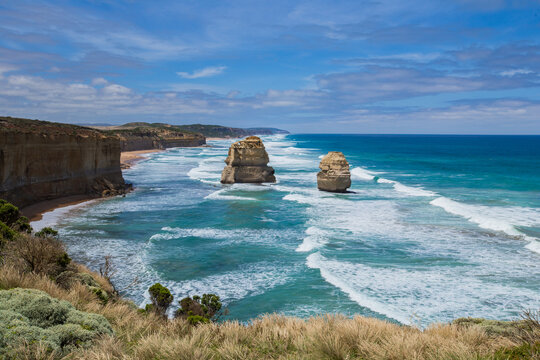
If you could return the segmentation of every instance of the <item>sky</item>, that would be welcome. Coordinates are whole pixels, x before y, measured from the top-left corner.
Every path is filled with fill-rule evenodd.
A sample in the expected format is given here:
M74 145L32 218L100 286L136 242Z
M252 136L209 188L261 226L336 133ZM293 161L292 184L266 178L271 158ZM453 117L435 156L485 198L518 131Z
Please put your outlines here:
M189 0L61 0L49 1L5 0L0 2L0 115L83 124L118 124L135 121L162 122L177 124L203 123L239 127L277 127L296 133L403 133L426 134L540 134L540 0L433 0L385 1L337 0L329 1Z

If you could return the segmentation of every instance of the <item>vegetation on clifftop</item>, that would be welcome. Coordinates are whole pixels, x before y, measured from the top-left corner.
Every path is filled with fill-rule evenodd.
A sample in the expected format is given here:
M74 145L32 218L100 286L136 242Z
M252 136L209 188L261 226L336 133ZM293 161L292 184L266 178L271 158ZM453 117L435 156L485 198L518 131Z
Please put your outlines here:
M263 316L245 324L234 321L213 322L189 320L189 316L199 316L211 319L222 309L219 297L211 294L183 298L176 317L170 319L155 311L141 311L131 302L120 297L107 279L109 272L104 269L103 277L60 256L53 256L39 248L54 244L64 251L54 232L47 230L40 236L20 232L0 250L0 358L11 359L241 359L487 359L538 359L540 355L540 323L536 313L527 313L524 320L507 322L478 319L459 319L450 324L434 324L425 330L360 316L325 315L304 319L275 315ZM167 309L174 299L166 288L160 285L151 287L156 303ZM32 258L38 266L31 266L17 255Z

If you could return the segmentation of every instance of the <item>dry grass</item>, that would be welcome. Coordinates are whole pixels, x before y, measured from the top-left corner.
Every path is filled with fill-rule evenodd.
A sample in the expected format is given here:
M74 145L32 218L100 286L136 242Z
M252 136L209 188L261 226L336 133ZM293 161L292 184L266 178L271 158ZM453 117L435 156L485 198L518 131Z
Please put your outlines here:
M83 285L76 285L68 291L61 288L44 276L28 273L21 273L13 267L3 265L0 269L0 288L24 287L42 290L57 298L67 300L80 310L102 314L110 321L115 331L115 336L100 338L92 348L69 354L68 359L279 359L493 359L498 348L518 346L517 341L505 337L489 335L479 327L453 325L435 325L423 331L413 327L401 326L375 319L357 316L351 319L340 315L329 315L302 320L298 318L270 315L255 320L249 325L233 322L206 324L193 327L181 319L167 321L153 314L143 315L129 302L119 300L103 305L96 296ZM48 359L47 355L39 349L21 349L21 358L27 359L38 358ZM110 288L106 280L93 272L92 274L102 286ZM88 272L83 266L79 269Z

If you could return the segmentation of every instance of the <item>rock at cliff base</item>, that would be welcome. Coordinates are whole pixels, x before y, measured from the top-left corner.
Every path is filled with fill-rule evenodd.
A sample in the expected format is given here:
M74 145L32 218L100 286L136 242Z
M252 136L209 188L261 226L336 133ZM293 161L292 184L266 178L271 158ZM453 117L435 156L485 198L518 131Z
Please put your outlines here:
M275 182L274 169L268 166L269 158L262 141L259 137L251 136L243 140L233 143L230 147L225 163L227 164L222 173L221 182L225 184L240 183L254 183Z
M319 166L321 170L317 175L317 182L319 190L334 192L345 192L351 185L351 177L349 169L349 165L345 157L341 152L332 151L325 155L322 159Z

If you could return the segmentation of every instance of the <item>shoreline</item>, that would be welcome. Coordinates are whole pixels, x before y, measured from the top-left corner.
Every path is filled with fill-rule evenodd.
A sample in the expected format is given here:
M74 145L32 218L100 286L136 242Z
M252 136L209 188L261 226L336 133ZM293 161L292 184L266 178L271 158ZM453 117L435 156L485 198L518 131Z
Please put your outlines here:
M30 222L37 222L43 219L44 214L51 212L58 209L76 205L97 199L96 196L87 195L83 194L84 195L75 195L69 196L48 200L43 201L35 204L30 205L21 209L21 213L28 218Z
M21 213L28 218L31 223L35 223L43 220L44 215L55 211L56 210L77 205L99 199L101 198L95 195L82 194L78 195L72 195L49 200L42 201L28 206L21 209ZM145 154L164 151L164 149L152 149L148 150L144 150L127 152L121 152L120 166L122 170L128 169L140 161L145 159Z
M152 153L161 152L166 150L164 149L149 149L147 150L142 150L125 152L121 152L120 161L120 166L122 170L128 169L140 161L146 159L144 155Z

